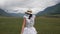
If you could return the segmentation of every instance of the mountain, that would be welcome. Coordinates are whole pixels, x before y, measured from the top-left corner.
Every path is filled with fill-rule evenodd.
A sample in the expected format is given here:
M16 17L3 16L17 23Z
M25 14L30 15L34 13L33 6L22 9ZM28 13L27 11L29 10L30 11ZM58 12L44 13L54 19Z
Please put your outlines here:
M60 3L56 5L51 7L46 8L45 10L38 13L37 12L37 16L43 16L54 15L60 15Z
M0 9L0 16L11 16L11 15L7 13L2 9Z
M9 13L11 16L16 17L21 17L25 14L19 13Z
M6 12L2 9L0 9L0 16L12 17L21 17L25 14L19 13L8 13Z

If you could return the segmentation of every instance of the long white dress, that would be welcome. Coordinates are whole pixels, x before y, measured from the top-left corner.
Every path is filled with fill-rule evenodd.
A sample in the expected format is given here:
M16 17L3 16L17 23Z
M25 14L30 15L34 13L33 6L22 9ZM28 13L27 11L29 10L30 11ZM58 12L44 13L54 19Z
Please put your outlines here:
M32 16L31 19L27 19L29 18L29 15L24 15L24 18L26 18L26 27L24 29L23 34L37 34L37 32L35 28L34 27L34 23L35 15Z

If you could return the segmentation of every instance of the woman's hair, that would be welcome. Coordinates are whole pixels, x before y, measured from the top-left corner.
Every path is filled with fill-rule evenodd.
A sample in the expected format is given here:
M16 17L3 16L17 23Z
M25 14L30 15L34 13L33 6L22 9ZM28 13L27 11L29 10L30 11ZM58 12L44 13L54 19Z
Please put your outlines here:
M28 11L24 13L29 15L29 19L28 17L29 20L32 16L32 13L31 15L32 11L26 10Z
M32 16L32 14L29 14L29 18L28 18L29 20Z

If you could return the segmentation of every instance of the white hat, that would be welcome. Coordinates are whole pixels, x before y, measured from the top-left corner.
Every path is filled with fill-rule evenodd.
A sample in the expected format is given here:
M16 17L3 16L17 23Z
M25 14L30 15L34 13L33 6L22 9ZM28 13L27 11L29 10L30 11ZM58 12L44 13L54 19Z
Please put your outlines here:
M32 14L32 10L27 10L28 11L24 13Z

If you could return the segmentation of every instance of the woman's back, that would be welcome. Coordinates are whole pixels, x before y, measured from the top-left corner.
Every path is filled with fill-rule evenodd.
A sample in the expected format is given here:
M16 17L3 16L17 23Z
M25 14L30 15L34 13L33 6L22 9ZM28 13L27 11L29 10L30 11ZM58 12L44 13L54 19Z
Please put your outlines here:
M26 27L33 27L34 25L35 15L31 15L33 16L29 19L28 20L29 16L30 15L24 15L24 18L26 18Z

